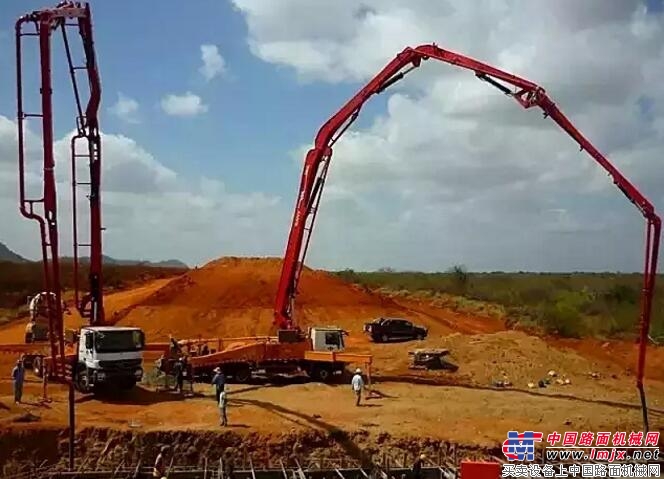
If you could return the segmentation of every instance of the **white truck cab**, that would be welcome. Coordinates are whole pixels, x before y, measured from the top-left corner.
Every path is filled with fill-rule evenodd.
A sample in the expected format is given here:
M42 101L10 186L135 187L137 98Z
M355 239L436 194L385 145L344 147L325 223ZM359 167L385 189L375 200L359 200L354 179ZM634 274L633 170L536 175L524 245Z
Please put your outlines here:
M104 385L122 389L131 389L142 379L143 373L142 363L145 338L143 331L139 328L129 327L101 326L91 326L81 328L78 342L78 360L75 377L75 382L78 389L84 392L89 392L96 386Z
M348 334L347 332L335 326L329 326L327 327L313 327L309 328L309 336L312 342L313 351L342 351L345 349L344 336Z

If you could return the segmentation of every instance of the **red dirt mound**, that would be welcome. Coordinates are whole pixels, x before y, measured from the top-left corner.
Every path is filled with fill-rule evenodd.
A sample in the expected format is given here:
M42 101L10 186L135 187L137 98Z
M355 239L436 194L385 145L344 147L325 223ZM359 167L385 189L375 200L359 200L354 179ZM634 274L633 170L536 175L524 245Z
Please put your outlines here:
M193 270L170 282L147 299L143 304L153 306L169 305L220 308L230 308L273 307L282 261L274 258L232 258L219 259L209 263L202 268ZM298 301L304 307L353 306L381 306L385 304L393 304L391 300L351 285L325 272L304 268Z
M197 269L192 270L168 283L140 301L118 312L116 316L120 324L140 326L146 331L150 340L162 339L171 334L178 338L204 336L233 336L272 333L272 314L277 285L281 269L281 260L272 258L222 258ZM359 332L364 321L381 314L405 315L407 311L390 299L344 282L328 273L305 268L302 275L296 310L296 321L303 327L312 324L324 325L331 324Z

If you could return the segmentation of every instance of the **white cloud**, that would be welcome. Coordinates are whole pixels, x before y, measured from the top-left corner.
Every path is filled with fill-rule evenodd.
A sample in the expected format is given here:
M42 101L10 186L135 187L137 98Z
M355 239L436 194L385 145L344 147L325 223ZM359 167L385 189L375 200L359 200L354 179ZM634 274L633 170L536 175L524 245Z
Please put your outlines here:
M125 95L119 91L118 95L118 99L115 104L109 107L109 112L125 122L133 124L140 123L139 112L139 105L137 101Z
M336 147L309 257L311 265L322 267L442 269L461 262L473 269L595 270L608 269L639 270L642 266L642 219L587 155L538 110L526 111L466 71L430 60L386 93L386 111L350 130ZM664 156L664 17L647 13L641 3L609 0L515 2L510 0L438 0L338 0L233 0L247 20L250 50L264 61L291 69L301 81L355 82L357 89L407 45L434 42L539 82L580 129L662 209L664 205L664 171L657 162ZM179 257L192 263L221 254L282 254L293 202L255 191L233 192L219 179L186 176L167 167L129 137L104 135L104 212L106 252L115 256L152 258ZM15 190L15 140L12 121L0 117L0 224L7 225L1 235L22 254L29 254L32 223L18 217ZM199 114L208 109L194 93L164 97L174 114ZM31 162L29 184L38 186L38 164ZM297 167L309 145L300 146ZM311 124L311 139L319 125ZM69 233L62 219L63 235Z
M199 69L199 71L207 81L209 81L221 74L225 73L226 69L226 62L219 52L217 45L205 44L200 46L202 65Z
M542 120L540 111L526 111L467 71L430 60L388 92L387 112L348 132L336 146L326 193L324 197L310 259L321 266L370 268L384 266L439 270L459 261L477 269L641 269L642 220L598 166L550 120ZM247 21L251 51L264 61L291 68L301 81L358 82L358 89L405 47L434 42L442 47L468 55L540 83L582 132L660 207L664 207L664 179L656 160L664 155L664 91L659 80L664 72L664 17L647 13L642 3L598 0L550 2L479 1L367 0L361 2L343 1L284 0L277 5L266 0L233 0ZM644 97L650 100L650 118L639 110ZM344 230L344 242L338 242L339 231Z
M164 166L134 140L124 135L101 133L103 161L102 166L103 185L104 190L122 193L143 193L148 194L168 191L178 186L178 180L176 172ZM57 171L59 175L66 175L69 171L70 139L76 132L71 132L54 143L54 149L58 167ZM87 161L79 161L77 171L78 178L88 178ZM84 154L87 147L85 141L79 141L77 145L77 153Z
M203 103L201 97L190 92L187 92L182 95L170 94L166 95L161 101L161 106L165 113L169 115L176 116L189 117L198 115L208 111L208 106Z
M187 175L164 166L158 159L134 140L123 135L102 133L102 215L104 227L104 253L116 257L155 260L169 258L179 258L191 264L200 263L222 255L276 255L283 247L289 213L278 197L255 191L238 192L228 189L220 179ZM22 255L34 258L39 256L38 232L36 223L20 216L16 194L15 123L0 115L0 222L3 226L0 240ZM61 253L71 254L69 150L71 132L56 141L54 145L59 198L58 203ZM83 185L78 194L79 225L83 243L87 235L87 208L86 191ZM37 194L40 183L38 150L30 149L29 183ZM79 181L86 181L86 164L83 160L76 171ZM30 145L38 146L39 138L28 130Z

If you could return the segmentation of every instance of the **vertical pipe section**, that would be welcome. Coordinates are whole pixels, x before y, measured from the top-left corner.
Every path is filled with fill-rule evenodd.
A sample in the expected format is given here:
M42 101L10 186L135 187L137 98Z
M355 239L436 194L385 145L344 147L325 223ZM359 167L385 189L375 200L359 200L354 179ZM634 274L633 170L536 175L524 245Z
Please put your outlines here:
M23 216L27 218L31 218L30 212L25 208L26 202L24 170L25 172L24 160L24 120L22 84L22 51L21 47L22 27L26 20L24 18L20 18L15 25L16 64L17 103L18 153L19 181L19 192L20 210Z
M55 297L47 296L49 302L49 317L50 329L58 335L59 369L60 374L64 374L64 342L59 264L57 216L57 198L53 144L52 92L51 81L51 61L50 38L52 19L49 13L45 13L39 21L39 40L41 63L41 91L42 117L42 132L44 163L44 209L48 232L48 240L50 248L52 276L51 287ZM56 302L53 306L53 298Z
M661 221L659 217L655 216L647 219L645 253L645 261L642 298L638 360L637 383L642 409L644 426L645 431L649 431L649 423L646 397L643 382L645 374L645 370L647 347L649 340L649 333L652 310L652 302L655 289L656 273L658 258L661 229Z
M74 295L75 306L78 310L80 303L80 288L78 274L79 276L78 238L77 213L77 178L76 169L77 165L76 158L76 139L80 137L77 135L72 137L70 145L71 153L71 160L72 212L72 230L73 252L73 273Z
M89 291L91 303L91 325L101 325L105 323L105 315L103 303L102 240L101 197L101 139L99 129L98 112L101 100L101 84L95 56L91 14L89 4L85 4L85 16L79 17L78 22L86 59L86 68L89 82L90 96L85 111L85 125L88 147L90 186L89 204L90 214L90 240L91 248L90 252Z
M26 196L25 187L25 167L24 122L26 117L23 106L22 63L22 29L24 24L28 21L27 17L22 17L15 23L16 69L17 101L18 157L19 179L19 208L21 213L25 218L36 220L39 225L41 243L43 283L47 292L50 291L49 262L48 258L46 234L46 226L43 218L34 213L33 206L35 202L42 202L43 200L35 200L29 201ZM49 340L53 357L56 353L56 347L54 337L51 330L49 330ZM47 297L47 304L50 304Z
M68 403L69 413L69 470L74 471L75 453L75 399L73 379L68 383L69 387Z

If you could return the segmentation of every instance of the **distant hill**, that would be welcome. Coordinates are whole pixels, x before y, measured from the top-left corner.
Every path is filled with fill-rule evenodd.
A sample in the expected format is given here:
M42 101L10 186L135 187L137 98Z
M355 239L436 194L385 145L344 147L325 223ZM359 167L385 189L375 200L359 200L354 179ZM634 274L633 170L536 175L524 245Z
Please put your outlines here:
M136 260L118 259L104 255L103 258L103 263L106 265L129 266L138 266L168 268L188 269L189 268L187 264L179 260L173 259L155 262L142 260ZM80 258L80 262L85 263L89 261L89 257ZM62 261L71 261L72 257L65 257Z
M118 259L104 255L103 260L104 264L108 265L129 266L139 266L165 268L189 269L188 264L176 259L170 259L156 262L141 260L136 260ZM12 251L4 244L0 241L0 262L21 263L34 262L25 258ZM60 259L64 262L72 261L72 257L64 257ZM83 263L90 261L89 258L85 257L80 260Z
M7 246L0 242L0 261L3 261L15 263L24 263L29 261L9 249Z
M105 264L124 265L140 265L150 267L180 268L185 269L189 268L187 264L179 260L175 259L170 259L156 262L135 260L130 260L118 259L107 256L103 256L103 260Z

